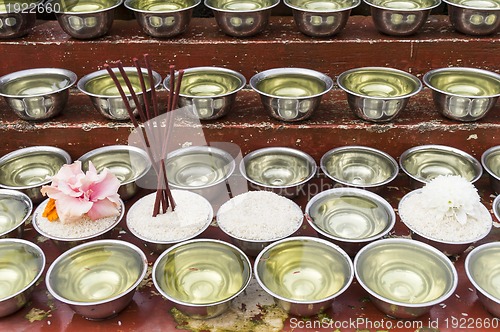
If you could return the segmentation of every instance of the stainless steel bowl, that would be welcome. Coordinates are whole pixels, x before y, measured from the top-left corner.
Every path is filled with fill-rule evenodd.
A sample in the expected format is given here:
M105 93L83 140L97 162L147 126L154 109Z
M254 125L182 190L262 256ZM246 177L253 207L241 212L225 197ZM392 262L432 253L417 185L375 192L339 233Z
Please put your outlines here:
M494 107L497 100L500 95L500 74L481 69L458 67L443 68L432 70L426 73L423 78L424 82L432 91L434 102L438 111L444 116L451 119L461 121L475 121L484 117L490 109Z
M352 282L354 274L352 262L346 253L339 247L327 241L311 237L292 237L274 243L266 247L255 260L254 267L254 274L260 286L273 297L276 303L286 311L294 315L307 317L315 315L330 307L334 300L347 289Z
M338 245L346 251L350 256L354 257L359 250L369 243L386 236L393 228L395 224L396 218L395 212L389 203L382 197L366 190L355 188L334 188L322 192L313 197L307 204L305 209L306 219L311 227L323 238Z
M201 3L201 0L179 0L175 1L149 0L125 0L124 4L126 8L134 12L137 21L145 33L151 36L161 38L167 38L179 35L186 31L191 20L193 9Z
M336 185L355 187L375 191L379 190L396 178L399 170L398 163L391 156L384 152L373 148L362 146L346 146L337 148L330 150L323 155L320 161L320 165L321 169L326 176L333 180Z
M137 288L147 273L148 261L141 249L130 243L118 240L99 240L80 245L60 255L48 268L45 281L47 289L55 299L68 305L76 313L88 319L95 320L102 320L116 315L128 306Z
M111 27L114 19L114 13L116 8L121 5L123 0L52 0L53 6L58 3L60 10L54 13L63 31L72 37L78 39L91 39L100 37L106 34Z
M27 35L35 25L36 21L36 10L30 10L31 8L35 8L43 1L39 0L0 0L0 39L18 38Z
M4 76L0 77L0 96L3 96L7 103L17 116L24 120L37 121L48 119L60 114L66 105L69 95L69 88L76 82L77 78L76 74L66 69L52 68L36 68L11 73Z
M488 149L482 154L481 159L481 163L484 169L489 175L491 188L495 191L495 193L500 195L500 145L497 145Z
M79 81L77 86L80 91L89 96L95 108L106 118L119 121L128 120L129 116L123 100L119 94L117 89L112 79L106 70L100 70L84 76ZM143 108L144 106L142 91L136 67L125 67L124 69ZM117 67L112 69L116 75L126 95L133 110L134 114L137 114L136 106L128 89ZM147 69L143 68L141 70L143 74L148 94L151 90L149 84L149 78ZM156 89L161 83L161 77L157 72L153 71L154 80Z
M403 71L391 68L381 67L364 67L349 70L342 73L337 79L337 83L340 88L346 92L349 106L354 113L360 118L367 121L376 122L385 122L393 120L406 106L410 98L418 93L422 88L422 84L420 80L413 75Z
M372 19L377 30L385 34L392 36L408 36L416 33L425 23L432 9L440 5L442 0L412 0L408 1L390 0L362 0L370 6Z
M3 287L0 287L0 317L7 316L17 311L21 308L30 300L32 292L36 284L41 277L44 271L46 259L43 250L33 243L22 239L0 239L0 264L2 273L0 275L0 283Z
M24 226L26 221L31 215L33 204L30 198L22 192L16 190L0 189L0 238L22 238L24 233Z
M497 195L497 196L493 202L492 207L494 214L498 222L500 222L500 195Z
M51 183L51 177L55 175L63 165L71 163L71 158L67 152L59 148L48 146L34 146L16 150L7 154L0 158L0 188L18 190L26 194L32 200L33 204L39 204L44 198L40 191L42 186Z
M246 155L241 161L239 167L240 172L248 182L250 187L256 190L265 190L274 192L285 197L292 198L300 194L304 185L316 175L317 168L316 163L312 157L306 153L299 150L285 147L269 147L256 150Z
M483 172L480 162L468 153L452 147L440 145L421 145L409 149L403 152L399 158L400 168L406 173L410 180L410 185L412 189L420 188L431 180L440 175L459 175L473 183L477 181L481 176Z
M343 30L350 16L351 10L360 4L362 0L331 0L327 1L319 0L284 0L284 4L292 9L295 24L300 32L306 35L314 37L331 37Z
M500 0L483 0L479 1L469 0L443 0L448 6L448 14L450 22L455 29L460 32L468 35L479 36L489 35L500 31Z
M91 162L99 173L105 168L115 175L121 183L118 193L121 199L125 201L133 197L138 192L139 188L135 182L139 180L151 169L151 163L147 154L145 151L136 147L125 145L113 145L95 149L84 154L79 159L82 163L82 170L87 172L89 162Z
M185 314L196 319L206 319L218 316L224 312L230 307L232 300L244 291L250 282L252 270L248 257L238 248L222 241L209 239L197 239L175 245L161 254L156 261L153 267L152 276L155 287L164 297L173 302L176 308Z
M232 108L235 102L237 92L241 90L246 84L246 80L243 75L235 71L228 69L216 67L195 67L186 69L183 76L181 84L178 102L178 107L193 106L193 116L201 120L212 120L217 119L227 114ZM163 84L167 92L170 88L170 74L165 79Z
M367 291L372 302L377 308L388 316L400 319L414 319L429 312L433 306L444 301L454 293L457 287L458 277L456 269L450 259L435 248L421 242L408 239L394 238L375 241L359 251L354 260L355 273L359 284Z
M498 285L498 280L500 277L500 267L498 263L500 259L500 242L493 242L481 245L473 249L468 255L465 260L465 271L468 278L472 284L480 301L486 310L496 317L500 319L500 291Z
M253 36L261 32L267 27L272 8L278 5L281 0L205 0L204 5L212 10L218 26L225 34L235 37L248 37Z
M273 118L283 121L292 122L308 119L319 106L322 96L332 89L333 85L333 80L326 75L313 70L301 68L276 68L263 71L253 76L250 80L250 87L259 93L263 106Z

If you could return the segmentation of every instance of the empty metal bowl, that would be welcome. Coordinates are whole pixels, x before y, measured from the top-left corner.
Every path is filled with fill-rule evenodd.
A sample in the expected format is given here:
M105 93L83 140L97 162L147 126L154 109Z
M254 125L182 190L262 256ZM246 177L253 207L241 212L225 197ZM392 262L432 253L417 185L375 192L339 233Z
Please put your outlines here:
M292 237L274 243L266 247L257 257L254 264L254 274L260 286L273 297L276 303L286 311L294 315L307 317L315 315L330 307L334 300L347 289L352 282L354 275L352 262L348 256L340 247L321 239L310 237Z
M279 4L280 0L205 0L204 5L212 10L218 26L225 34L235 37L248 37L253 36L261 32L267 27L269 19L271 15L271 9Z
M284 4L292 9L295 24L300 32L306 35L314 37L330 37L337 34L344 29L350 15L352 9L358 6L362 0L340 0L336 1L332 0L327 1L319 0L284 0Z
M243 75L235 71L228 69L216 67L195 67L186 69L183 76L181 84L178 102L178 107L193 106L193 116L201 120L211 120L219 118L227 114L231 109L235 102L237 92L241 90L246 84L246 80ZM165 78L163 85L168 91L170 88L170 75Z
M432 9L440 5L441 0L413 0L409 1L389 0L362 0L370 6L372 19L377 30L385 34L393 36L408 36L416 33L425 23Z
M98 148L90 151L83 155L78 159L82 162L82 170L87 172L89 162L91 162L99 173L105 168L115 175L121 183L118 193L121 199L126 201L134 196L139 189L135 182L144 177L151 167L151 163L147 154L145 151L136 147L125 145L114 145Z
M76 74L66 69L52 68L36 68L11 73L4 76L0 77L0 96L3 96L7 103L17 116L24 120L35 121L48 119L60 114L66 105L69 95L69 88L76 82L77 78Z
M469 0L443 0L448 6L448 16L453 27L458 31L467 35L480 36L489 35L500 31L500 0L483 0L479 1Z
M177 36L187 30L192 16L193 8L199 5L202 0L184 0L170 1L166 2L161 0L125 0L124 4L126 8L134 12L137 21L145 33L151 36L161 38L167 38Z
M481 159L481 163L483 167L489 175L490 181L491 186L495 193L500 195L500 145L497 145L488 149L482 154Z
M230 307L232 300L244 291L250 282L252 271L250 261L240 249L223 241L208 239L199 239L180 243L168 249L160 255L153 266L152 277L155 287L164 297L173 302L176 308L185 314L196 319L206 319L218 316L224 312Z
M317 168L316 163L312 157L306 153L296 149L281 147L269 147L256 150L246 155L241 161L239 167L240 172L248 182L250 187L257 190L264 190L271 191L283 196L290 198L296 197L301 192L304 185L316 175Z
M458 280L457 272L451 260L438 250L427 244L414 240L399 238L393 238L379 240L369 244L359 251L354 260L354 267L357 281L368 293L372 303L381 311L391 317L402 319L414 319L429 312L433 306L444 301L452 295L456 289Z
M477 181L481 176L483 171L480 162L468 153L452 147L440 145L421 145L409 149L403 152L399 159L400 167L408 176L410 180L410 185L412 189L420 188L431 180L440 175L459 175L473 183Z
M396 219L395 213L392 207L385 199L380 196L368 191L356 188L334 188L322 192L313 197L307 204L305 210L307 220L309 224L319 235L319 236L340 246L352 257L363 247L369 243L386 236L394 227Z
M129 116L125 104L120 95L112 79L106 69L87 74L79 80L77 86L80 91L89 96L95 108L106 118L119 121L128 120ZM135 67L125 67L124 69L129 79L142 107L144 107L144 105L140 80ZM116 75L129 101L130 105L133 110L134 114L137 114L136 106L128 89L117 67L112 69ZM148 94L151 90L149 84L149 78L147 69L143 68L141 70L143 74ZM161 77L157 72L153 71L154 80L156 89L161 83Z
M488 111L494 107L497 100L500 95L500 74L481 69L458 67L443 68L432 70L426 73L423 78L424 83L432 90L433 99L437 109L442 115L453 120L466 121L475 121L480 119L486 115Z
M390 121L396 117L406 106L410 98L418 93L422 88L422 84L420 80L413 75L403 71L391 68L381 67L364 67L349 70L342 73L337 79L337 83L340 88L346 92L349 106L354 113L361 119L373 122L385 122Z
M123 0L88 0L84 1L78 0L52 0L54 4L59 4L60 10L55 12L56 17L63 31L74 38L81 39L89 39L101 37L107 33L111 27L114 19L114 12L117 7L120 6Z
M346 146L344 147L334 148L323 155L320 161L321 170L338 185L361 188L375 191L382 188L396 178L399 170L398 163L391 156L384 152L373 148L362 146Z
M487 311L496 317L500 319L500 290L498 286L498 281L500 277L500 266L497 264L500 259L500 242L493 242L481 245L473 249L468 255L465 260L465 271L468 278L472 284L480 301Z
M315 110L319 107L322 96L332 89L333 85L333 80L326 75L313 70L301 68L276 68L260 72L250 79L250 87L259 93L263 106L273 118L283 121L291 122L304 120L309 118Z
M71 158L67 152L59 148L48 146L34 146L16 150L7 154L0 158L0 188L18 190L26 194L32 200L33 204L39 204L44 198L40 191L42 186L51 183L51 177L55 175L63 165L71 163Z
M118 240L99 240L80 245L60 255L48 268L45 281L47 289L55 299L68 305L76 313L88 319L97 320L105 319L114 316L127 307L131 301L136 289L147 273L148 261L141 249L130 243Z
M31 294L36 284L42 275L45 267L46 258L42 249L33 243L22 239L11 239L0 239L0 265L1 269L0 280L1 287L0 288L0 318L9 315L17 311L21 308L30 300Z
M35 26L36 20L36 10L31 10L31 8L36 9L41 0L0 0L0 39L15 38L22 37L29 33L31 29Z
M16 190L0 189L0 238L23 238L24 226L26 221L31 215L33 204L30 198L22 192Z

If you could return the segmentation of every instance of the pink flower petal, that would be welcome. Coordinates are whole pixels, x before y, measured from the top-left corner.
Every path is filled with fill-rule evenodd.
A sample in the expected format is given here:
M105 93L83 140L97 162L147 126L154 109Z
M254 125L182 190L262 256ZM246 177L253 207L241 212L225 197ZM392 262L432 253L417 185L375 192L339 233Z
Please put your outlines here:
M93 203L92 207L87 213L87 214L92 220L96 220L102 218L118 215L119 214L118 205L113 202L107 199L105 199Z
M91 201L95 201L102 200L109 196L115 195L117 192L121 184L114 174L110 173L108 169L104 169L101 173L99 177L99 181L93 184L90 189L93 192L89 195Z
M82 199L66 196L65 197L61 197L56 200L56 208L59 218L62 223L70 223L75 222L81 219L81 217L91 209L93 204L92 202L82 200Z

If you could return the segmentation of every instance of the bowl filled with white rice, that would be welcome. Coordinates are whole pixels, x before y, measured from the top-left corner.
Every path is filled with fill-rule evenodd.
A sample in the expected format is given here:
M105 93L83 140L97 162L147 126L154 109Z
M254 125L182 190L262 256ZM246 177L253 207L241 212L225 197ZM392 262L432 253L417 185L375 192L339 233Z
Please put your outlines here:
M272 192L264 191L251 191L235 196L221 206L216 215L217 224L222 231L230 236L232 242L248 255L254 257L258 255L263 248L272 243L295 234L300 228L303 222L303 213L300 207L296 203L289 199Z

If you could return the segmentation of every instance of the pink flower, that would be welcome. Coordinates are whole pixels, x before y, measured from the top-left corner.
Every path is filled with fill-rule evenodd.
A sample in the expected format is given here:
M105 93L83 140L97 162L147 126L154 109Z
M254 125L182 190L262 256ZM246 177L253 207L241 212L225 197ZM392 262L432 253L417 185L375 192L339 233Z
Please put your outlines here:
M89 170L85 173L81 170L81 161L76 161L72 164L64 165L53 178L50 186L42 186L41 193L55 200L57 213L61 222L66 223L72 223L82 218L85 214L93 220L114 216L119 214L119 196L117 192L121 182L110 172L105 168L99 175L93 164L89 162Z

